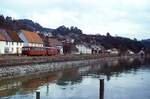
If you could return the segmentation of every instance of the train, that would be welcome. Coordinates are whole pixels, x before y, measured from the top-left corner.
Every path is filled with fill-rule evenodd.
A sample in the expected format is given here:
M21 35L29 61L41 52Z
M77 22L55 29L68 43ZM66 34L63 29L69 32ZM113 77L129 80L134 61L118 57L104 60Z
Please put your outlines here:
M60 50L58 48L54 47L22 47L22 55L33 56L54 56L60 54Z

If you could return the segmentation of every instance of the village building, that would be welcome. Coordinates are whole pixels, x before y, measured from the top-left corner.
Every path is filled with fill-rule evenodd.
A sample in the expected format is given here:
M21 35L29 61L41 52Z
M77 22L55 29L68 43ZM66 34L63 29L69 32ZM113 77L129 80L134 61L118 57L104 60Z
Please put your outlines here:
M47 47L55 47L59 49L61 55L62 53L63 55L63 45L61 41L60 41L56 38L46 35L42 33L39 33L39 35L42 39L44 43L44 46Z
M143 57L145 54L144 50L140 50L138 54Z
M58 41L58 39L54 38L47 37L46 40L46 46L51 47L55 47L59 49L61 55L62 53L63 55L63 45L61 41Z
M22 52L23 42L18 35L17 32L8 32L9 35L12 41L12 47L11 45L12 51L11 53L14 54L21 54Z
M89 46L92 48L92 54L98 54L103 53L105 49L104 48L102 45L93 45Z
M21 39L22 41L23 39L24 45L25 46L38 47L43 47L43 43L42 39L37 33L24 30L21 30L18 34Z
M78 54L92 54L92 50L91 47L86 44L77 44L76 46L78 50Z
M68 41L64 41L62 42L63 44L63 54L71 54L72 50L71 52L72 44L72 43Z
M75 44L72 44L71 49L71 53L74 54L78 54L79 52L79 51Z
M0 33L0 54L4 54L5 52L6 41L3 35Z
M119 53L118 49L114 48L106 50L107 53L114 54L119 54Z
M23 47L23 43L21 39L19 37L16 32L12 32L10 31L8 32L4 30L0 30L0 47L1 45L0 50L0 54L21 54L22 50L21 52L22 49L21 48Z
M135 53L133 51L129 50L128 49L126 53L129 55L134 55Z

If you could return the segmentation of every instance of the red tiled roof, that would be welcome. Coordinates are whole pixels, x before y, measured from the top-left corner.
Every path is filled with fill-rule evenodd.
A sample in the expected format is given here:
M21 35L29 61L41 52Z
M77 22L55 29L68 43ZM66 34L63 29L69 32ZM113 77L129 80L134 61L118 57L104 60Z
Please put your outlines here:
M18 35L17 32L12 31L14 32L9 31L8 34L12 40L12 41L17 42L23 42Z
M5 41L12 41L12 40L8 34L5 30L0 30L0 34L4 37Z
M29 42L32 43L38 43L42 44L43 42L39 35L37 33L24 30L21 30L21 31Z
M0 33L0 41L5 41L5 37Z

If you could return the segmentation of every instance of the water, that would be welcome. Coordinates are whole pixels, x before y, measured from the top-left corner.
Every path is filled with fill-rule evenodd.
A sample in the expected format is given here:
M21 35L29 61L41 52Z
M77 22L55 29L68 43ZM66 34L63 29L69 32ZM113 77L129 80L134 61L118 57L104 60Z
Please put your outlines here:
M62 71L54 72L45 74L28 76L29 77L23 77L14 79L4 80L0 80L0 99L35 99L35 93L38 89L40 91L41 99L99 99L99 79L104 78L105 80L104 99L150 99L150 64L149 59L139 59L141 58L135 59L130 58L126 59L116 59L108 61L104 61L99 63L96 63L90 66L82 67L78 68L74 68Z

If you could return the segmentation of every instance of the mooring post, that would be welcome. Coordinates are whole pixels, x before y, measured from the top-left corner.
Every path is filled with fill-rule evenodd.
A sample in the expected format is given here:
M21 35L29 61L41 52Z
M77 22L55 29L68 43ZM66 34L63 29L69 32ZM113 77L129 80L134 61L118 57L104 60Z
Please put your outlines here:
M40 91L37 91L36 94L36 99L40 99Z
M104 99L104 79L100 79L100 84L99 88L100 86L99 93L99 99Z

